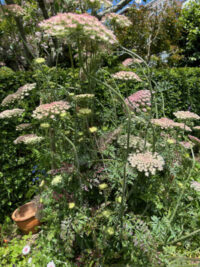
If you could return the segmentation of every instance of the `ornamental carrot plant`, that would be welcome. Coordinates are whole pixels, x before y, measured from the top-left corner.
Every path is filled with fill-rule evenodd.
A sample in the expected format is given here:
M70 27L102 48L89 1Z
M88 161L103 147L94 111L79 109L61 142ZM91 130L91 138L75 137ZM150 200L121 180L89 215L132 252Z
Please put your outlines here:
M37 182L37 187L31 187L34 192L34 201L37 207L36 217L41 221L40 232L22 250L22 255L10 260L8 264L42 266L107 266L111 264L122 266L169 266L175 250L173 245L180 241L184 243L175 249L177 254L185 254L184 245L192 251L198 248L198 213L194 215L194 210L200 204L194 200L194 195L198 196L200 182L200 178L193 179L197 169L196 158L200 141L194 134L198 131L200 116L193 112L180 110L174 112L174 116L169 118L165 116L165 99L156 82L152 80L152 70L146 62L134 52L120 46L113 30L117 27L126 28L132 23L123 15L108 13L100 21L95 15L99 9L110 6L112 1L96 1L86 0L80 11L90 7L91 13L72 12L56 13L51 1L47 1L54 15L40 22L37 26L44 36L52 38L52 43L57 46L56 54L57 58L63 49L62 44L67 44L71 66L67 75L62 76L60 66L48 66L46 60L42 58L33 59L34 82L23 85L14 93L10 94L3 99L1 105L4 110L0 114L0 119L15 124L16 132L20 134L12 142L19 148L25 147L35 155L39 168L42 179ZM105 55L116 53L128 56L123 62L118 59L119 64L111 70L106 66ZM185 208L195 216L194 224L190 223L189 216L184 212ZM194 244L188 245L188 241L192 236L195 240ZM181 216L185 216L187 223L183 223ZM75 5L80 5L79 1L73 1ZM24 257L28 254L32 254L29 259ZM10 105L14 109L7 109Z

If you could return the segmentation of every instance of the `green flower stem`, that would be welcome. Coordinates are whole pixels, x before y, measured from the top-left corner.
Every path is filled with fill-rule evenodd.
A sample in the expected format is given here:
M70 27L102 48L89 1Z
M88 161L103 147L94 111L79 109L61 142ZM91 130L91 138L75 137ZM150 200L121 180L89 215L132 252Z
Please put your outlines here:
M191 151L193 159L192 166L189 171L189 173L187 179L186 179L183 187L178 199L177 200L176 206L175 207L172 213L172 215L169 221L168 229L167 230L167 234L170 227L171 227L171 223L172 223L174 218L176 214L181 201L186 188L186 186L191 176L192 172L193 168L194 170L195 162L196 162L195 159L193 150L191 147ZM166 237L165 244L167 240L167 235Z
M82 192L82 184L80 170L80 166L77 152L76 147L72 141L66 136L65 137L65 138L67 141L72 147L74 153L76 166L78 171L79 184L80 188L80 199L81 205L83 201Z
M167 244L171 245L184 240L193 236L194 235L195 235L200 232L200 229L199 229L197 230L196 230L191 233L180 238L170 242Z

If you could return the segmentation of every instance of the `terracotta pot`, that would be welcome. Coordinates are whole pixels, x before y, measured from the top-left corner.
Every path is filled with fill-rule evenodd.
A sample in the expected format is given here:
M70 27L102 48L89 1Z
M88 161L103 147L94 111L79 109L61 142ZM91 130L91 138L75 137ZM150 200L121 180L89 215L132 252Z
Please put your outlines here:
M37 208L34 202L29 202L24 205L18 208L13 212L12 217L12 218L16 223L20 230L22 230L22 232L26 234L30 232L34 233L38 232L37 226L38 226L41 224L39 220L35 217L37 210Z

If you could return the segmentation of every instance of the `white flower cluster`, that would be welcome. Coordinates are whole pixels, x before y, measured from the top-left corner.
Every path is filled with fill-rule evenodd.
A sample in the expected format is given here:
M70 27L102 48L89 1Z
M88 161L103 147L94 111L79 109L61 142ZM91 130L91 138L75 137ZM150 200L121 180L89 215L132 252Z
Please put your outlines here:
M0 119L10 118L15 117L21 116L24 111L25 111L24 109L20 109L16 108L17 109L7 110L6 110L0 113Z
M56 101L48 104L43 104L36 108L34 112L33 110L33 115L31 116L39 120L47 118L55 119L55 115L59 115L63 113L70 108L70 106L68 102L64 101Z
M61 175L56 175L53 179L51 183L52 186L56 186L62 182L62 180L63 180Z
M31 128L32 125L29 123L25 123L21 124L17 126L16 125L16 130L19 131L20 131Z
M16 92L16 93L8 95L6 98L4 98L1 104L2 106L6 106L13 103L17 100L20 100L24 98L24 97L29 95L29 91L33 90L36 86L36 83L31 83L33 84L26 84L18 89Z
M200 119L200 116L199 116L196 114L192 112L188 111L176 111L178 112L174 112L174 115L179 119L184 119L182 120L191 119Z
M40 142L40 141L44 139L43 137L38 137L37 135L33 134L26 134L28 135L23 135L18 137L14 142L14 144L18 144L23 143L28 145L29 144L36 144Z
M137 136L130 135L129 142L129 146L130 148L139 149L137 150L142 151L144 148L145 140ZM118 139L118 144L124 147L125 148L127 148L127 134L125 135L121 135ZM151 145L150 143L146 142L146 147L150 147Z
M115 79L122 80L136 80L141 82L142 81L137 74L131 71L120 71L116 73L111 76Z
M155 152L154 154L151 152L144 152L146 153L142 153L130 154L128 160L130 164L133 168L138 168L136 169L140 172L145 172L145 176L149 176L149 174L155 175L156 171L157 170L162 171L163 169L164 163L164 159L159 154Z

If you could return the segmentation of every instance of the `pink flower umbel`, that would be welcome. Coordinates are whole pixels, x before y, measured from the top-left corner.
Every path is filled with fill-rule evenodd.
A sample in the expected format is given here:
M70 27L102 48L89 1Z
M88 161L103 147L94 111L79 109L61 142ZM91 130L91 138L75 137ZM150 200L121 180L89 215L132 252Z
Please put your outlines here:
M125 99L125 103L129 106L130 109L137 112L142 112L140 111L146 112L148 107L152 106L151 105L151 94L149 90L141 90L133 94L132 95Z
M22 253L24 255L25 255L29 254L30 250L30 246L28 245L27 245L23 248Z
M48 118L54 119L56 115L60 115L62 113L66 112L70 107L69 103L65 101L57 101L47 104L43 104L36 108L34 112L33 110L33 115L31 116L39 120L43 119Z
M77 35L83 39L93 41L91 42L106 43L112 45L118 42L114 34L100 22L97 18L86 13L82 14L68 13L61 13L46 20L42 21L39 25L42 29L43 28L46 34L63 38L67 40L69 38L74 41L77 41Z
M136 80L140 82L142 81L137 74L131 71L122 71L118 72L112 75L113 78L119 80Z
M47 266L48 267L56 267L55 263L52 261L48 263Z

